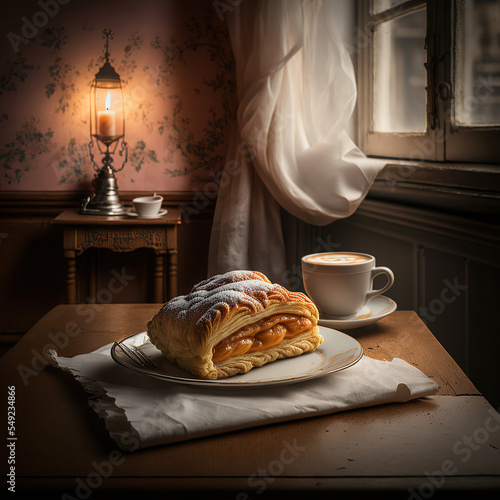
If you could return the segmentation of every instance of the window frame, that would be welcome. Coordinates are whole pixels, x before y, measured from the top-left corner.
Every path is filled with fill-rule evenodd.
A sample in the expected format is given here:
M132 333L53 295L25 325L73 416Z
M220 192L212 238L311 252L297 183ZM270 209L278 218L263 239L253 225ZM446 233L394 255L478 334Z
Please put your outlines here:
M355 43L357 63L358 96L357 113L357 140L360 148L367 156L387 159L387 165L377 177L368 197L462 213L497 222L500 215L500 148L494 146L500 143L500 129L472 129L453 127L450 119L443 119L453 111L453 102L447 94L451 87L452 76L451 53L453 46L451 16L454 11L454 0L410 0L403 5L395 8L393 16L419 9L425 3L427 7L426 65L434 68L434 73L427 71L427 128L425 133L391 133L373 132L372 111L373 80L372 75L374 22L383 18L383 12L374 16L369 15L372 0L357 0L357 39ZM429 126L430 121L436 119L435 128Z
M453 55L455 43L452 26L456 17L455 0L410 0L389 10L374 15L370 15L372 0L360 0L358 4L358 29L366 43L357 44L358 54L358 138L360 147L367 155L414 161L493 163L500 163L500 154L495 146L500 142L500 127L454 127L450 118L453 114ZM404 133L375 132L373 125L373 41L375 29L378 24L420 9L426 7L427 36L425 42L427 72L426 77L426 132Z
M426 132L404 133L374 132L373 119L373 89L374 85L373 70L374 55L373 50L373 41L376 25L383 21L387 21L420 9L427 4L427 0L416 0L372 16L370 14L372 0L361 0L359 3L358 28L367 42L360 45L358 56L358 136L362 150L372 156L395 158L402 158L406 160L423 160L421 151L438 142L435 132L426 127ZM425 159L436 160L445 159L441 152L442 148L435 148L431 155L427 151L424 155ZM427 62L430 56L427 49Z

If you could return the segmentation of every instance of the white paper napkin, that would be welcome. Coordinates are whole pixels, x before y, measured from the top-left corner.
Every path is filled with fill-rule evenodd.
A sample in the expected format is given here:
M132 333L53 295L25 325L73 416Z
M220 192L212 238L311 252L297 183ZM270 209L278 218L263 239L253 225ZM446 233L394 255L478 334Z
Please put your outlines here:
M68 358L60 357L52 350L53 360L62 368L72 373L90 394L89 403L104 420L109 433L122 450L135 451L136 449L176 442L278 422L309 417L351 409L393 402L403 402L433 394L438 390L438 385L416 368L397 357L390 362L377 360L364 356L357 364L345 370L305 382L271 388L246 390L217 390L174 384L133 372L116 364L110 356L111 343L90 353Z

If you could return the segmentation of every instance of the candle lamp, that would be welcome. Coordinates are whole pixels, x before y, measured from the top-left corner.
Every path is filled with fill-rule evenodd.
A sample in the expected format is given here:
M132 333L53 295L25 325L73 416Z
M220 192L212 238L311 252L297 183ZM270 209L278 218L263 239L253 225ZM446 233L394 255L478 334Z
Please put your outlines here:
M114 37L110 30L103 30L103 38L105 38L105 62L96 74L90 88L90 134L89 151L95 174L92 184L94 188L93 194L82 201L80 212L84 214L111 215L121 215L126 213L130 210L123 207L120 201L115 173L123 169L127 160L127 144L124 139L125 133L125 123L123 91L120 76L109 62L109 39ZM96 147L102 156L102 165L97 164L94 157L94 152ZM119 156L123 163L118 168L113 165L115 153Z

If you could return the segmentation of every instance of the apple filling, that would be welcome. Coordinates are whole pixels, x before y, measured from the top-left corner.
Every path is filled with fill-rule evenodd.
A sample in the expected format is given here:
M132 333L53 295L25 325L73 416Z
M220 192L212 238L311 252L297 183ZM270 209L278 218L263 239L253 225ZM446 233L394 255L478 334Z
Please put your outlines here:
M222 361L230 357L253 352L262 351L275 346L282 342L286 338L292 338L310 329L313 325L311 320L303 316L295 315L276 314L252 324L244 327L229 336L217 344L213 349L213 354L212 358L213 362L217 362Z

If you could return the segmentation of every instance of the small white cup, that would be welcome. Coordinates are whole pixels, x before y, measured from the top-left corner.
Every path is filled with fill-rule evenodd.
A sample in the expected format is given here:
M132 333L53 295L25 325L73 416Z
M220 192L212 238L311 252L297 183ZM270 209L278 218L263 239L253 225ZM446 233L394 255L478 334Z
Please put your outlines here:
M157 215L160 211L163 200L163 197L155 194L154 196L149 196L137 197L132 200L134 208L137 214L142 217L152 217Z
M332 317L340 319L345 319L355 317L356 313L371 299L389 289L394 284L394 274L388 267L375 267L375 257L357 252L326 252L316 254L310 254L302 257L302 270L304 287L307 294L315 304L323 317ZM373 279L380 274L385 274L388 280L385 286L378 290L373 290Z

